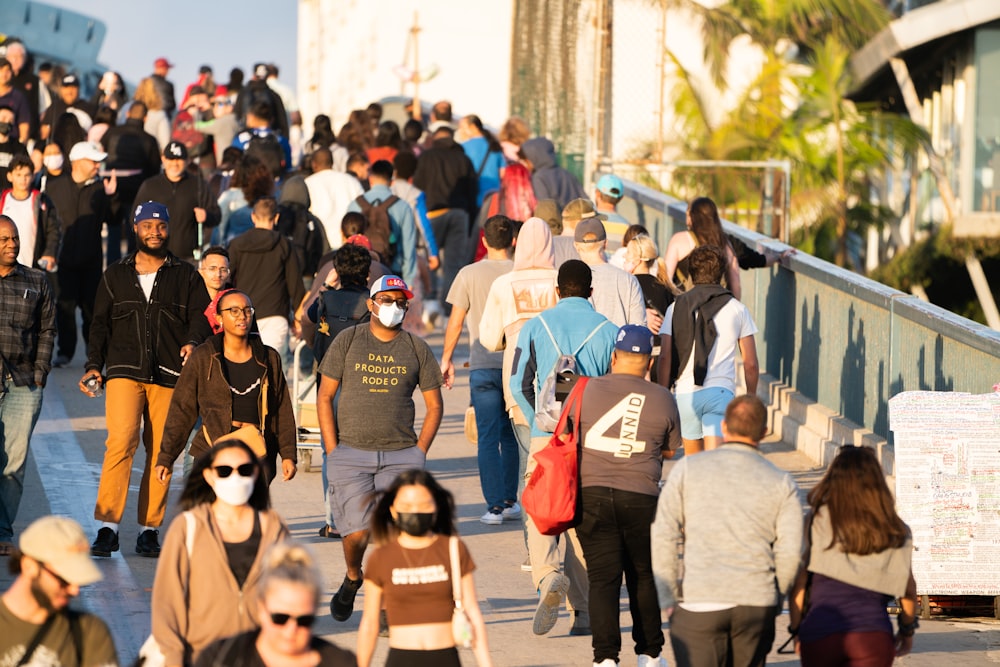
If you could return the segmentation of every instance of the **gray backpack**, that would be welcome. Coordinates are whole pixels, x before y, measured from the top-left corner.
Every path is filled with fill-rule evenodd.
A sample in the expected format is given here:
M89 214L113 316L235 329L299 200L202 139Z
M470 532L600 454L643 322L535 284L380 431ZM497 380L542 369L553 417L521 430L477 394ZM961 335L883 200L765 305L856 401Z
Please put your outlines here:
M550 371L546 376L535 399L535 427L548 433L554 432L563 408L563 404L578 380L576 356L606 322L601 322L580 344L572 354L564 354L560 348L544 318L540 314L538 318L545 329L554 347L559 354Z

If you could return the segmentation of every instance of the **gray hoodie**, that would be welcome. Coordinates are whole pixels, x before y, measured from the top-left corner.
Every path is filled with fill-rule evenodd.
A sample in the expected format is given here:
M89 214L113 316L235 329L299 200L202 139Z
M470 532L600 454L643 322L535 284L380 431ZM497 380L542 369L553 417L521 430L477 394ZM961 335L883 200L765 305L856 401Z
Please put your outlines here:
M579 198L588 198L578 179L566 170L558 166L554 145L550 140L544 137L536 137L525 142L521 147L524 157L532 163L532 184L536 200L549 199L556 200L561 211L570 201Z

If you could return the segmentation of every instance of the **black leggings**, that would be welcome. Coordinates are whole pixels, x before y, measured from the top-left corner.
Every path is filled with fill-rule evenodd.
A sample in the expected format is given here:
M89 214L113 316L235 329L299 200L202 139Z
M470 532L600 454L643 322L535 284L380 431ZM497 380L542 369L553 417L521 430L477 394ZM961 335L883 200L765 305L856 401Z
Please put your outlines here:
M462 667L456 647L433 650L409 650L390 647L385 667Z

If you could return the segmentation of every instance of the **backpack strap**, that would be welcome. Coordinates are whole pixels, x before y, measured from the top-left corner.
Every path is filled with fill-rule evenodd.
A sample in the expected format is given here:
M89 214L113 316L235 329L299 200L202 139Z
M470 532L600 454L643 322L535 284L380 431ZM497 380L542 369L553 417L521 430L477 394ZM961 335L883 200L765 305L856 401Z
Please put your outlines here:
M491 153L489 145L488 144L487 150L484 156L481 161L476 173L477 179L480 178Z
M574 359L582 349L597 333L609 320L605 320L598 325L584 340L576 349L573 353Z
M538 318L541 322L547 333L557 353L557 356L562 356L563 354L562 350L556 341L553 335L549 326L543 317L539 314Z
M84 657L83 650L84 644L82 627L81 622L81 614L74 610L68 608L65 612L70 626L70 630L77 659L77 665L84 666Z
M24 653L14 667L21 667L29 663L33 654L42 641L54 622L57 614L50 614L36 632L27 646Z

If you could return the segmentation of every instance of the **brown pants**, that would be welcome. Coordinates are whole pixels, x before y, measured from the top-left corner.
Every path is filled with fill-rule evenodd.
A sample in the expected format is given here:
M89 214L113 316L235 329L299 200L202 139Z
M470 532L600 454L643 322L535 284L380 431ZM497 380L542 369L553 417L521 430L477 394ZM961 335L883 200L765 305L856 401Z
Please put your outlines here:
M138 524L156 527L163 524L169 483L162 484L154 478L153 472L173 391L172 388L115 377L106 383L106 419L108 435L94 516L99 521L119 523L123 515L127 498L132 463L140 440L140 429L146 456L139 493Z

